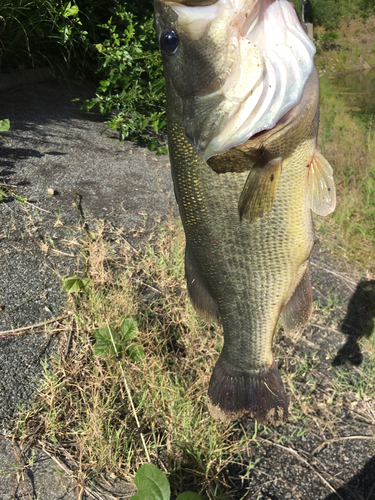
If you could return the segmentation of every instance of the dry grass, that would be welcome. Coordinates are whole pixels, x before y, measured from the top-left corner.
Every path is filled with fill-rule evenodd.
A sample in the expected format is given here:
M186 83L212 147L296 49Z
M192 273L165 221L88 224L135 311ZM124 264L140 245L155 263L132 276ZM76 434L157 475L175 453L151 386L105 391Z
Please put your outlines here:
M214 494L218 474L225 465L229 455L231 428L215 422L208 416L205 404L205 393L212 367L221 346L220 334L212 328L201 323L186 298L186 288L183 281L184 236L181 227L171 223L161 231L153 245L148 244L144 250L137 252L124 242L120 235L107 233L102 227L97 233L91 233L84 242L82 250L86 276L91 280L90 292L86 294L72 294L69 306L75 314L70 327L74 333L71 339L68 354L55 361L53 372L45 370L45 382L33 411L22 417L17 431L26 437L32 427L43 425L43 441L62 444L77 463L76 477L81 482L86 478L100 474L131 479L139 467L146 459L123 386L120 369L116 359L100 358L93 355L94 329L106 327L106 323L117 325L121 316L137 318L139 330L139 339L146 355L142 361L123 360L123 366L152 459L162 470L175 471L175 487L180 489L179 470L184 469L184 483L189 482Z

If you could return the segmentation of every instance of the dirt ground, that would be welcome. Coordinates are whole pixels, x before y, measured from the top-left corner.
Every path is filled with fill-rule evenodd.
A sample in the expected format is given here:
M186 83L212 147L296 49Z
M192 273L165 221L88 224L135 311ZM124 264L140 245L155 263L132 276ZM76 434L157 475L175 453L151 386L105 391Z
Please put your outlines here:
M60 277L74 274L78 263L71 227L85 225L89 231L96 219L104 219L115 227L122 227L134 246L139 243L131 238L135 228L152 229L158 217L165 217L175 209L168 160L130 142L118 143L111 131L101 134L104 128L101 115L81 112L73 97L87 98L93 95L93 88L86 83L52 81L2 92L2 117L11 119L11 131L6 134L8 142L1 140L0 181L14 188L14 193L0 203L0 430L5 435L17 413L17 405L27 405L35 392L43 370L42 363L62 348L58 341L60 322L54 320L68 314ZM375 464L374 441L375 409L373 397L355 398L357 383L370 378L360 340L369 336L374 326L374 310L368 304L375 304L375 281L357 274L318 245L314 248L312 261L315 313L308 327L293 337L281 334L277 340L281 362L295 377L287 389L295 411L305 416L305 431L301 432L301 420L291 420L286 426L263 435L262 445L242 450L223 473L230 488L227 498L263 500L375 500ZM20 446L0 437L0 500L27 498L46 500L84 498L71 481L56 471L56 464L42 451L25 450L19 457ZM331 375L339 366L344 369L350 383L345 393L336 395L341 404L333 404L335 384ZM39 323L51 319L51 335L40 334L37 327L22 331L23 336L13 336L14 330ZM120 482L111 498L129 498L134 490ZM244 419L237 434L253 432L254 422ZM281 434L289 440L277 441ZM303 362L308 363L304 373Z

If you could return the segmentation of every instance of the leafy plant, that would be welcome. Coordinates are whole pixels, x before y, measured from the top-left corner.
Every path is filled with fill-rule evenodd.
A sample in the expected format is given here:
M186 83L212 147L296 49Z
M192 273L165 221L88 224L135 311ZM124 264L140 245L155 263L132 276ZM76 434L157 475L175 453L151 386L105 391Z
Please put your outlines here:
M116 330L115 326L109 324L106 328L95 330L94 335L97 342L94 346L94 354L97 356L101 356L116 355L120 357L122 354L126 354L131 360L136 361L142 359L144 356L143 347L138 343L134 343L133 340L138 337L138 329L137 322L133 319L122 316L119 330L119 334Z
M8 131L10 127L10 123L9 119L2 119L4 120L0 120L0 132L4 132ZM1 134L0 133L0 137L4 140L8 142L6 138ZM1 202L1 197L0 200Z
M75 277L70 277L65 279L62 284L63 290L67 292L68 293L76 293L80 292L87 293L88 289L89 288L91 284L91 280L88 278L81 278L74 276Z
M135 477L134 481L137 487L138 491L135 495L131 497L134 500L170 500L170 486L168 480L163 472L154 465L150 463L141 466ZM181 494L177 497L177 500L201 500L202 498L196 493L188 491Z
M0 67L4 71L49 65L65 70L71 65L72 61L77 65L82 67L82 63L85 59L85 54L89 49L85 30L83 30L79 17L79 8L74 2L63 3L58 0L14 0L10 2L2 2L1 8L2 24L0 28L2 37L1 42Z
M4 120L0 120L0 131L3 132L8 131L10 127L10 123L9 119L2 119Z
M149 139L150 132L157 133L165 126L165 100L164 81L161 58L154 31L153 22L152 2L142 0L136 4L132 2L113 2L113 6L109 10L111 17L97 26L98 31L93 41L97 52L98 64L97 74L101 79L94 98L83 103L83 108L89 110L96 105L102 114L112 113L105 123L110 129L117 130L120 140L130 137ZM159 147L154 141L152 148Z
M329 31L324 31L321 35L319 39L319 45L320 43L322 49L325 50L332 50L337 49L337 42L339 37L338 33L331 30L327 30Z

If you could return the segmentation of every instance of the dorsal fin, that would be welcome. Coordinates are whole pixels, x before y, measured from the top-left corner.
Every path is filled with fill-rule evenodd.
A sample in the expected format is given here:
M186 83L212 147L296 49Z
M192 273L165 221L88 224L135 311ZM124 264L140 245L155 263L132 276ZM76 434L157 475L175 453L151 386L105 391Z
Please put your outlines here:
M336 192L333 177L333 172L332 168L328 162L319 152L315 151L314 155L309 165L308 188L308 206L318 215L325 216L334 211L336 204Z

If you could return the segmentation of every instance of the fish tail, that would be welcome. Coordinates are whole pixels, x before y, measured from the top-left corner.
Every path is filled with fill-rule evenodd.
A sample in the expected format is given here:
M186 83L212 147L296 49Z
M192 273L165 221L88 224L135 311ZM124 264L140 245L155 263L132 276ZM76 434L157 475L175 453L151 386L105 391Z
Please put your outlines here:
M207 395L208 408L211 416L217 420L228 421L241 417L244 413L248 413L260 423L266 425L280 425L288 419L288 406L285 392L278 368L273 360L271 366L256 372L245 372L238 369L220 357L214 369L210 382Z

